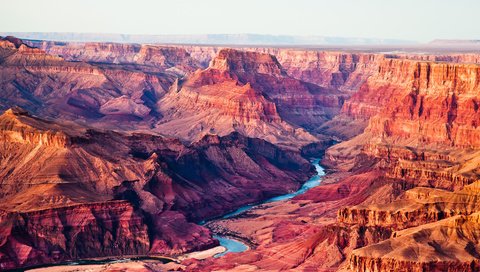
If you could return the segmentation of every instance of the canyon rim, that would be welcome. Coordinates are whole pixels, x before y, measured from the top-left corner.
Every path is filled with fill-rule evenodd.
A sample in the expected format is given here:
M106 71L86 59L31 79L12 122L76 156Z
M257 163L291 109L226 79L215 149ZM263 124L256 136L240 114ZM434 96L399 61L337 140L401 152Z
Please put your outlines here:
M480 271L480 47L477 17L473 15L480 5L469 0L431 2L362 0L318 1L299 0L296 4L279 1L180 1L176 4L164 1L86 1L26 0L25 4L2 3L6 15L0 18L0 271L356 271L361 272Z

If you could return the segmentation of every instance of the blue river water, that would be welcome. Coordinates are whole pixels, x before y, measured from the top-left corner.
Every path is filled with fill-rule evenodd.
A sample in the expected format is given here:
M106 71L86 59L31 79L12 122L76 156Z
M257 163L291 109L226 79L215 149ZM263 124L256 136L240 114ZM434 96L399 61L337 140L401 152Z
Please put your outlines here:
M312 164L316 167L317 174L303 184L301 188L295 192L271 198L260 203L245 205L234 211L223 216L223 219L229 218L240 214L262 204L285 200L287 200L304 193L313 188L321 184L322 178L325 174L324 169L319 164L320 159L313 159ZM144 257L118 258L95 260L83 260L52 265L42 265L30 267L31 268L42 268L63 265L79 266L89 264L108 264L122 262L126 262L134 260L154 260L166 263L172 261L172 259L151 257L146 256ZM225 246L226 251L215 255L214 257L220 257L231 252L242 252L247 250L250 248L241 241L224 236L214 235L213 237L219 240L221 246ZM199 224L207 223L204 221Z
M221 218L224 219L231 218L262 204L274 202L279 201L287 200L299 195L303 194L309 190L321 184L322 178L325 174L324 169L319 163L321 159L314 159L312 162L317 172L317 174L304 183L300 189L294 192L283 195L278 196L271 198L259 203L254 204L250 204L243 206L232 212L226 214ZM227 249L225 252L217 254L213 257L219 257L224 255L230 252L242 252L247 250L248 246L241 242L235 239L230 238L223 236L215 235L214 237L219 240L221 246L223 246Z
M221 253L217 253L214 257L220 257L228 253L233 252L242 252L247 250L248 246L241 242L237 240L217 235L212 236L219 241L221 246L225 247L227 250Z

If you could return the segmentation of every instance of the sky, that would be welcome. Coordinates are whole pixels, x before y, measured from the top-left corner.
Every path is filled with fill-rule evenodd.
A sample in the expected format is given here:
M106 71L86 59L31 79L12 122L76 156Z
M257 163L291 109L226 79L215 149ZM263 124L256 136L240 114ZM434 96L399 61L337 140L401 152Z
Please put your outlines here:
M240 34L247 33L281 35L305 35L397 39L427 42L436 39L480 39L480 1L474 0L283 0L104 0L0 0L1 13L0 20L0 32L73 32L139 34Z

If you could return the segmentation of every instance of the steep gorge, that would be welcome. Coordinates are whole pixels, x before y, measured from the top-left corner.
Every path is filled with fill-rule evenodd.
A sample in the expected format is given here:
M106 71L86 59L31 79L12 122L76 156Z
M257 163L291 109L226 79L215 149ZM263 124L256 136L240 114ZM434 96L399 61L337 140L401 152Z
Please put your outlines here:
M234 219L221 220L215 224L255 243L255 250L228 256L221 260L188 263L188 269L264 270L333 271L451 271L476 271L478 264L478 247L476 214L479 210L478 199L478 148L475 101L478 95L478 65L472 64L428 62L385 57L378 65L378 72L370 76L344 105L341 113L354 120L368 120L365 131L352 139L335 145L326 151L323 164L336 170L322 185L289 201L267 205L260 209L247 212Z
M83 258L116 255L177 254L212 246L216 244L208 230L191 222L225 213L241 205L295 189L312 174L310 166L296 151L284 151L262 140L246 138L238 134L231 134L224 137L209 136L188 147L176 140L147 134L125 134L109 131L99 131L65 123L48 122L29 115L22 110L9 110L0 117L2 141L1 183L2 193L2 224L0 230L2 236L0 265L4 268L11 268ZM263 180L262 184L257 183L258 178Z
M218 245L208 228L192 223L223 214L243 205L295 190L313 174L313 169L303 155L320 154L333 140L345 139L327 150L322 163L330 171L322 185L288 201L267 204L232 219L216 221L211 228L250 241L252 248L246 252L203 261L185 260L182 267L191 271L227 270L368 271L434 271L438 270L473 271L478 268L478 155L480 137L478 129L479 67L477 54L383 54L276 48L236 48L90 43L83 44L29 41L7 38L0 41L0 106L4 109L20 106L6 111L0 118L0 181L1 186L0 265L5 269L98 256L163 254L173 256Z

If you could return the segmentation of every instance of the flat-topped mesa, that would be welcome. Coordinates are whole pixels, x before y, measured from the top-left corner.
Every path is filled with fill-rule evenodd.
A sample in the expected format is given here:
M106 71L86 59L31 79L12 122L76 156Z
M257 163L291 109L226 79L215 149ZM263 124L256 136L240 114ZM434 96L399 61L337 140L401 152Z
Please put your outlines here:
M62 131L57 130L54 125L49 125L48 123L38 122L35 118L30 116L27 112L19 108L11 108L4 112L0 117L0 137L1 141L10 142L14 142L24 144L49 146L63 148L71 143L70 137Z
M22 42L16 48L15 46L5 47L0 46L0 59L5 54L2 64L2 70L9 71L9 73L19 73L19 70L26 69L31 72L37 72L58 73L62 72L67 73L76 73L96 75L100 75L102 73L97 68L85 63L77 62L71 62L65 61L65 59L59 56L46 53L44 50L30 46ZM9 44L14 45L18 43L13 43L9 40L5 40L2 42ZM6 77L11 75L4 72ZM9 54L6 53L5 50L9 50Z
M266 74L280 76L286 76L286 73L276 58L272 55L248 51L242 51L234 49L223 49L218 52L216 57L211 61L210 66L211 68L234 73L250 73Z
M103 64L116 64L140 66L146 66L154 68L161 71L169 71L175 74L183 75L194 71L200 67L199 63L193 59L185 49L179 47L137 44L105 43L98 42L82 43L66 43L46 41L39 42L35 41L28 41L28 43L44 50L50 54L60 56L69 61L79 61Z
M457 53L455 54L435 54L431 55L421 54L395 54L393 55L387 54L386 57L391 58L399 58L415 60L424 61L440 62L461 63L480 63L480 55L473 53Z
M355 92L359 87L368 77L378 70L378 66L384 57L382 54L352 53L329 51L308 50L269 48L257 48L256 50L262 52L269 53L275 56L289 75L307 82L313 83L323 87L330 88L339 89L346 92Z

